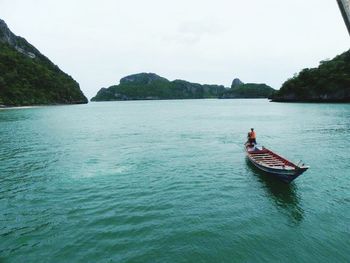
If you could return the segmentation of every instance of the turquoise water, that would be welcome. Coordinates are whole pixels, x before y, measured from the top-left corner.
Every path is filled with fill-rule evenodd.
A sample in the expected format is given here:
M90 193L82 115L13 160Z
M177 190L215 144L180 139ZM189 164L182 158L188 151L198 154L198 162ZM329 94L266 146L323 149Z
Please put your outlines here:
M185 100L181 101L146 101L91 103L86 105L0 110L0 262L330 262L350 262L350 104L290 104L270 103L265 100ZM261 174L246 161L243 145L250 127L257 129L258 142L294 161L302 160L312 168L289 186Z

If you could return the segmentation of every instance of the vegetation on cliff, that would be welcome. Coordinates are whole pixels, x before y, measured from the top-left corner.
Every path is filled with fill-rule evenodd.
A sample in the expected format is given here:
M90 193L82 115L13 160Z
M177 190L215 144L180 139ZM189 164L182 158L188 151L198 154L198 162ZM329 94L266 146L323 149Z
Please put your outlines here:
M88 101L80 89L78 83L70 76L63 72L47 58L43 55L23 38L14 35L8 28L4 21L0 20L0 105L13 106L59 104L88 103Z
M225 91L224 86L212 85L203 85L180 80L170 81L153 73L142 73L131 75L121 79L119 85L115 85L108 88L102 88L92 100L93 101L127 100L156 99L185 99L208 98L213 98L217 97Z
M271 96L275 93L276 90L265 84L247 83L245 84L241 84L233 87L225 92L222 96L222 98L267 98Z
M141 73L128 76L120 80L120 84L105 88L100 89L96 96L90 100L95 101L133 100L154 99L190 99L213 98L266 98L271 95L271 90L275 91L271 88L264 84L243 84L230 89L220 85L212 85L193 83L182 80L178 80L170 81L153 73Z
M304 69L298 74L284 83L279 91L270 98L274 101L281 101L292 102L296 101L307 102L350 102L350 50L328 61L321 61L318 68L308 68Z

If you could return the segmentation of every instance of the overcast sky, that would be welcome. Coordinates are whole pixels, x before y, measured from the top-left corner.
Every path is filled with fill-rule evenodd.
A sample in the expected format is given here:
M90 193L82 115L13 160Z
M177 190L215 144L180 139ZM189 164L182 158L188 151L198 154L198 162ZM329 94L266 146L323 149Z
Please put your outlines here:
M170 80L183 79L194 82L230 86L233 78L238 77L245 82L267 83L278 90L284 81L303 68L317 66L319 61L330 58L349 49L349 36L335 0L179 0L175 1L161 0L0 0L0 16L15 34L25 38L62 69L79 82L82 90L90 99L100 88L119 83L119 79L130 74L142 72L154 72Z

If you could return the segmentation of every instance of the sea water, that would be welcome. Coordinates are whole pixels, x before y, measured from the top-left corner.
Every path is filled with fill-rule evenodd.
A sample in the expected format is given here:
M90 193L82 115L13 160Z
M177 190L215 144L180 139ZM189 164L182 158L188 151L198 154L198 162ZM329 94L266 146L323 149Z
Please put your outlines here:
M87 105L42 107L0 110L0 262L331 262L350 262L350 104L294 104L272 103L265 100L175 100L171 101L135 101L91 103ZM257 171L246 159L243 145L250 128L255 128L258 142L292 161L302 161L311 168L289 186Z

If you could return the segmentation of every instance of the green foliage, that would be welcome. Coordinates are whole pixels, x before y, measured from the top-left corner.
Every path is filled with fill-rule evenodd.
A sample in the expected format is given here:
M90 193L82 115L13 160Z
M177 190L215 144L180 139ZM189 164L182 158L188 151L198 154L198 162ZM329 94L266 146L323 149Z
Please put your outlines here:
M32 46L26 42L23 38L16 38L21 46L27 45L26 51L35 54L35 58L30 57L17 51L14 47L9 46L8 44L0 43L0 104L11 106L54 104L87 103L87 100L81 91L78 83L69 76L63 72L55 65Z
M350 101L350 50L330 60L321 61L318 68L308 68L304 69L298 74L284 83L281 88L272 98L274 101L317 101Z

